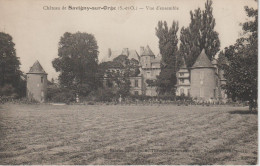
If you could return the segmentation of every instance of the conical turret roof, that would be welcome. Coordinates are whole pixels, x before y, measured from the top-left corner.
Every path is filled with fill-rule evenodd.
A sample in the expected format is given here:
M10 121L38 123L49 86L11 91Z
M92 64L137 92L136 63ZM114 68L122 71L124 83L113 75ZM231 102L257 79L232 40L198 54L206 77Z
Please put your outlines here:
M191 67L194 68L210 68L214 67L207 56L204 49L203 49L198 57L195 62L193 66Z
M187 67L184 57L182 57L183 63L183 65L179 68L182 69L187 69Z
M42 67L38 60L37 60L30 69L28 73L36 73L43 74L47 74Z
M141 54L141 56L156 56L154 54L148 45L146 47Z

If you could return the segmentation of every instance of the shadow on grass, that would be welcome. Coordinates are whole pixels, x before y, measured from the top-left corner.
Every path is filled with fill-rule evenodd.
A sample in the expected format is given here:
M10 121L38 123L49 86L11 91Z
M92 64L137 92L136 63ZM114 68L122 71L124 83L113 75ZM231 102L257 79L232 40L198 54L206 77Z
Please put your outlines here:
M228 112L231 114L258 114L258 111L254 111L244 110L235 110L233 111Z

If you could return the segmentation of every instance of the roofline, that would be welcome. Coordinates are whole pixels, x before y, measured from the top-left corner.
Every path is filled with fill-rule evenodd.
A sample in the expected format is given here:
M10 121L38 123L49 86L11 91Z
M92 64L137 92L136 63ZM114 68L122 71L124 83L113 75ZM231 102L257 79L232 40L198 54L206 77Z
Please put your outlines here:
M29 72L25 74L40 74L49 75L46 73L41 73L33 72Z
M211 67L191 67L190 69L203 68L216 68L213 66Z
M143 56L154 56L155 58L155 55L145 55L141 54L140 57Z
M176 85L176 87L187 86L192 86L190 84L187 84L183 85Z

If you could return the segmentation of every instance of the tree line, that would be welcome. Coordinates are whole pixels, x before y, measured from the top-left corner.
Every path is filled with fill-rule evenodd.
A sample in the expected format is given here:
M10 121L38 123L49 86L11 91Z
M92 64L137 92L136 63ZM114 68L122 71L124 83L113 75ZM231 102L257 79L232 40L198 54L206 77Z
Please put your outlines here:
M170 28L166 21L159 21L154 33L159 38L159 49L162 56L160 67L161 71L156 81L157 90L160 95L175 94L175 86L177 82L176 73L185 62L188 68L192 66L202 50L205 49L206 54L211 61L214 58L218 57L218 64L224 72L224 76L227 80L227 84L222 87L232 99L236 99L249 101L252 107L256 105L257 97L257 44L258 10L256 9L245 7L246 15L254 20L243 23L244 36L238 39L235 44L228 47L220 51L220 45L219 34L215 31L216 22L213 13L212 0L207 0L204 9L199 8L190 12L190 24L186 27L182 27L180 31L180 37L178 37L179 25L177 21L173 21ZM73 98L67 94L78 94L82 96L87 96L91 94L99 93L104 95L103 90L114 96L125 96L129 95L130 87L130 82L129 77L136 76L140 73L137 60L130 59L126 56L122 55L110 62L98 63L98 56L99 52L97 42L93 34L79 32L75 33L66 32L60 39L58 46L58 57L53 60L52 64L54 68L59 74L59 90L53 86L50 86L50 91L53 96L56 93L66 93L67 95L57 95ZM25 76L20 70L20 61L16 54L12 37L8 34L0 32L0 95L15 94L22 97L26 94L25 81ZM124 72L112 71L107 70L111 68L116 68ZM105 83L109 86L103 86L104 82L104 75L108 76ZM116 83L116 87L111 87L111 82Z

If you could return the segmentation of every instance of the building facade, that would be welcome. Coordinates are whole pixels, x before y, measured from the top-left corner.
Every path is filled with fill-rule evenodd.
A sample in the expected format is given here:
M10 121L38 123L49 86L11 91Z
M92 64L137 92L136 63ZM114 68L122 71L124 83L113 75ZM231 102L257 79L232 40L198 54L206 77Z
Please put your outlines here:
M191 68L188 69L185 63L179 70L176 74L177 79L176 90L176 96L188 96L202 100L219 99L223 99L227 98L225 91L221 87L226 81L223 76L223 71L218 68L217 62L215 59L211 62L208 58L204 50L202 51ZM139 95L157 96L158 94L156 90L157 88L149 83L155 81L160 73L161 69L160 67L161 57L160 55L155 56L149 46L144 47L140 47L140 53L134 50L124 49L120 52L119 50L116 55L114 51L109 50L109 57L105 60L111 60L116 57L120 55L125 55L132 58L138 60L140 73L139 75L134 77L130 77L131 87L130 91L132 94Z
M125 48L121 51L112 51L110 48L108 51L108 56L103 59L103 62L112 61L112 60L120 55L125 55L130 59L134 59L138 61L139 62L139 66L140 74L136 76L132 77L130 77L131 86L130 91L130 93L137 95L144 95L155 96L157 95L156 88L155 86L152 86L147 83L147 80L151 81L155 81L157 76L160 74L160 66L161 56L159 55L155 56L155 55L152 51L148 45L145 47L140 47L140 52L138 53L137 51L128 49L129 48ZM106 78L104 81L106 82Z
M188 96L190 96L190 75L186 65L184 61L184 64L176 74L177 79L177 83L176 87L177 85L176 95L179 96L183 95Z
M36 61L30 69L28 73L26 73L27 75L27 99L31 101L33 101L34 100L42 103L46 101L47 89L47 74L44 70L39 62L40 61Z
M140 50L140 73L143 79L143 95L153 96L157 96L156 87L148 84L149 80L151 82L156 80L157 76L159 75L161 70L160 66L161 56L159 55L155 56L155 55L152 51L148 45L145 47L141 47Z

